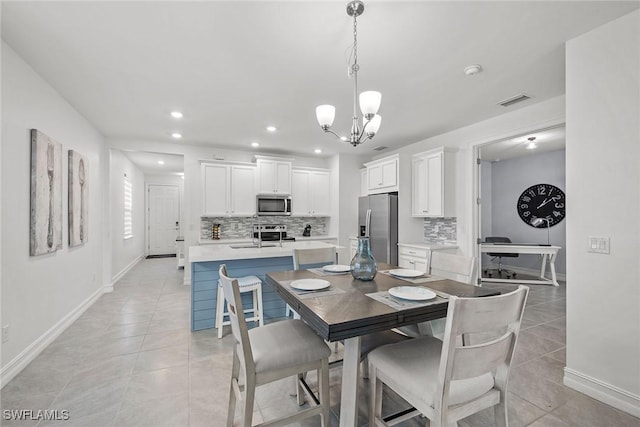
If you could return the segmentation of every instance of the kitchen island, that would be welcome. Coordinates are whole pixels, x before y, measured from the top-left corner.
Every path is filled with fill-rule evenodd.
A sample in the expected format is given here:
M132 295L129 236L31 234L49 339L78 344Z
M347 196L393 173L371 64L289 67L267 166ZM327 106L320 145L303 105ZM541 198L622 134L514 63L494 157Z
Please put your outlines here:
M191 331L214 328L215 324L219 265L226 264L230 277L240 277L250 275L254 275L264 279L266 272L293 270L293 262L292 257L293 249L300 248L315 248L336 247L336 245L315 241L294 242L283 242L281 247L278 242L263 242L263 247L259 248L248 244L212 245L190 246L189 251L189 260L191 271ZM285 316L285 303L271 287L263 281L262 289L263 301L263 314L265 323ZM244 304L251 305L251 295L248 293L242 296Z

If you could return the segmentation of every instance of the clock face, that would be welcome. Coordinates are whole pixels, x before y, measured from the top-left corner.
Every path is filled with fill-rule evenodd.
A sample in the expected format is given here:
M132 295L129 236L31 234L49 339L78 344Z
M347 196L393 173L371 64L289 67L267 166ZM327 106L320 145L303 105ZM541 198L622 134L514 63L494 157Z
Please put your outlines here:
M550 227L558 224L565 216L565 195L563 191L554 185L546 184L537 184L526 189L519 197L517 203L517 210L520 217L526 224L536 228L547 228L547 221L542 221L542 223L536 226L531 223L534 219L539 218L547 219Z

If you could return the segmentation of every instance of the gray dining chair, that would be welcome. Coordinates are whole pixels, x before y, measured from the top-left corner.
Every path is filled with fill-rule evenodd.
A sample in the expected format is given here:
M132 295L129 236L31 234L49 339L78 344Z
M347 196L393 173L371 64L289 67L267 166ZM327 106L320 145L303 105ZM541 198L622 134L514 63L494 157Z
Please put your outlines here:
M476 258L445 253L438 251L433 251L431 255L430 270L430 275L458 281L468 284L473 284L475 277L475 272ZM399 328L403 333L411 337L428 336L433 336L442 339L444 333L445 319L436 319L431 321L423 322L414 325L410 325Z
M416 410L402 418L406 419L421 413L429 419L431 427L455 426L459 420L487 408L494 407L496 426L508 427L507 400L507 387L510 368L516 345L528 291L527 287L521 286L516 290L507 294L492 297L466 298L450 297L447 314L444 341L431 337L424 337L397 344L380 347L369 354L369 368L371 392L370 409L370 427L388 425L382 418L382 397L383 385L389 387L411 405ZM461 344L463 335L471 338L465 346ZM473 336L479 336L483 339L475 342Z
M328 357L332 352L322 339L313 330L300 320L289 319L273 323L249 330L245 321L238 280L228 277L226 265L222 264L219 270L220 282L224 289L224 297L227 302L233 336L236 342L233 348L233 363L227 421L227 427L233 426L237 401L242 404L239 426L252 427L256 387L281 379L291 377L298 377L297 385L299 396L303 391L309 395L308 403L311 407L256 426L282 426L291 424L312 416L320 415L322 427L328 427L330 414ZM319 399L303 384L303 374L313 370L317 371ZM244 387L240 382L244 378Z

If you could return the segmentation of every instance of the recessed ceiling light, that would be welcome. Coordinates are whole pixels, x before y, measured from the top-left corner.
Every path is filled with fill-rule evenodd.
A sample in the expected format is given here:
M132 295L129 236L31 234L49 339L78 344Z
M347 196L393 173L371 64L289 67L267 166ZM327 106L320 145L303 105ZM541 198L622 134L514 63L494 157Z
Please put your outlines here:
M166 163L162 160L159 160L157 163L160 165L164 165Z
M323 153L322 152L322 150L320 149L316 149L313 151L317 154Z
M183 113L182 113L178 111L173 111L172 113L171 111L171 116L177 119L183 118Z
M270 132L274 132L278 129L274 126L268 126L267 125L266 130Z
M175 132L171 134L172 137L176 139L180 139L182 138L182 134Z
M253 147L259 147L260 144L257 142L252 142L251 145Z
M480 73L481 71L482 73L482 68L480 65L476 64L472 65L467 66L464 70L464 73L468 76L472 76Z

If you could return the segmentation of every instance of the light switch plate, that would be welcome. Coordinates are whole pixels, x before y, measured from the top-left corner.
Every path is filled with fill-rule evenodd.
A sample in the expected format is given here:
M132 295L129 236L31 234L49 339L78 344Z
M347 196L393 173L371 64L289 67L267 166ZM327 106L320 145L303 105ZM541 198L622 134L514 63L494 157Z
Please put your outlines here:
M594 253L609 254L610 252L610 237L598 237L590 236L588 239L588 252Z

